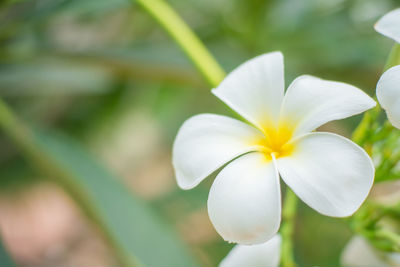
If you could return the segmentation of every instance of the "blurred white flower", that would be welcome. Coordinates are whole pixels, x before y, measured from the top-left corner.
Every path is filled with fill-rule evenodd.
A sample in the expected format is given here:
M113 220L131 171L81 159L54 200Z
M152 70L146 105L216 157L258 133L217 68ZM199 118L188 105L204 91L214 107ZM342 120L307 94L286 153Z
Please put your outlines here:
M280 235L275 235L273 238L264 243L256 245L236 245L224 259L220 263L219 267L278 267L280 261L281 239Z
M395 66L386 71L381 77L377 85L376 94L379 102L383 109L385 109L389 120L394 127L400 128L400 66Z
M395 127L400 128L400 66L395 66L386 71L382 76L378 82L376 92L378 100L381 105L383 109L385 109L389 120ZM375 28L378 32L400 43L400 9L397 9L390 12L384 16L376 23Z
M400 267L400 253L387 253L374 249L363 237L359 236L354 236L349 242L346 246L342 254L341 259L341 263L343 267Z
M213 114L203 114L192 117L185 122L179 131L173 147L173 163L178 184L182 189L192 189L208 176L222 168L212 185L208 200L208 210L211 221L219 234L227 241L245 244L256 244L265 242L273 236L279 228L281 215L281 203L279 175L305 203L324 215L340 217L348 216L355 212L367 196L373 182L374 168L371 160L364 150L346 138L330 133L316 133L312 131L329 121L341 119L360 113L376 105L375 101L359 89L348 84L324 80L309 76L301 76L292 83L284 96L283 56L279 51L257 57L245 63L230 73L213 93L253 125L227 117Z
M400 8L392 11L383 16L375 25L375 27L376 31L394 40L399 43L400 43Z

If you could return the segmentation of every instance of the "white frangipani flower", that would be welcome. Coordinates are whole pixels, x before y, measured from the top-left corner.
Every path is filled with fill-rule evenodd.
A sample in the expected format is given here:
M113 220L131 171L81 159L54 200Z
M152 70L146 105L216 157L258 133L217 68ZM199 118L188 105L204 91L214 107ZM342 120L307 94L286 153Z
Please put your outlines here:
M394 40L399 43L400 43L400 8L392 11L383 16L375 25L375 27L376 31Z
M281 238L278 234L266 242L261 244L253 245L236 245L230 252L221 262L218 267L278 267L280 260Z
M265 242L273 236L279 228L281 215L281 202L279 174L289 187L307 204L324 215L341 217L348 216L355 212L367 196L373 182L374 168L371 160L364 150L346 138L330 133L317 133L312 131L329 121L341 119L360 113L375 106L375 101L359 89L348 84L324 80L309 76L300 76L290 86L284 96L283 56L279 51L257 57L243 64L230 73L213 93L253 125L227 117L213 114L201 114L188 119L178 132L173 149L173 163L178 184L182 189L191 189L211 174L222 168L211 187L208 200L208 212L211 220L218 233L226 240L243 244L257 244Z
M400 128L400 66L395 66L386 71L382 76L377 84L377 88L376 92L378 100L381 105L383 109L385 109L389 120L395 127ZM390 12L384 16L379 20L375 26L375 29L380 33L400 43L400 9L397 9Z
M373 248L363 237L359 236L354 236L349 242L346 246L341 256L341 263L343 267L400 267L400 253L390 253L379 251Z
M381 77L377 85L376 94L379 102L383 109L385 109L387 114L388 118L392 125L400 129L400 66L395 66L386 71Z

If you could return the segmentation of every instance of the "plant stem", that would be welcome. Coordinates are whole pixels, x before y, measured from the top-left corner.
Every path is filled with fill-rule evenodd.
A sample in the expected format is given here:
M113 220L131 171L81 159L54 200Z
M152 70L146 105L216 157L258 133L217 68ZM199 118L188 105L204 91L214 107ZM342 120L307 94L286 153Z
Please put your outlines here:
M392 67L400 64L400 44L398 44L396 43L393 47L389 55L385 65L384 70L385 71Z
M354 131L352 136L352 140L361 146L363 146L365 143L368 136L368 134L371 130L371 126L378 116L381 110L379 104L376 104L378 105L374 108L366 112L363 117L361 121L357 127Z
M284 204L284 208L282 212L282 218L284 222L281 227L282 244L281 251L281 267L295 267L296 265L294 260L293 249L293 237L295 221L295 217L297 208L297 204L298 200L296 195L287 187L286 192Z
M380 113L381 109L378 103L375 108L368 111L364 114L363 118L353 133L352 140L359 144L359 145L363 145L372 124ZM400 44L395 44L392 49L387 59L385 66L383 70L385 71L390 68L399 64L400 64Z
M375 237L380 238L384 238L391 241L394 245L393 248L396 252L400 252L400 236L394 232L383 229L380 229L374 233Z
M388 240L392 244L389 248L396 251L400 251L400 236L393 232L385 229L378 229L368 230L370 227L375 226L382 217L386 215L387 210L371 206L371 202L367 202L362 207L352 218L351 223L355 232L369 238L370 242L378 248L382 249L382 246L387 246L380 244L372 242L377 238ZM370 138L377 133L375 131L379 126L377 120L381 110L378 102L376 107L366 112L362 120L353 133L352 140L365 148L368 153L373 144ZM385 71L392 67L400 64L400 45L395 43L388 57L385 65L383 71ZM379 178L383 176L387 177L397 162L400 155L396 155L392 159L387 160L393 160L393 163L387 161L384 163L389 166L383 166L383 173L378 171L382 170L382 165L378 166L377 169L375 181L383 181ZM378 213L372 211L374 209L380 212ZM367 208L370 203L370 209ZM384 124L383 128L388 124ZM385 136L386 140L389 136Z
M123 249L116 243L111 234L103 224L95 207L91 206L84 191L80 191L79 186L73 183L71 177L72 174L61 166L36 143L34 133L22 123L2 99L0 99L0 126L6 133L24 153L24 154L34 165L45 173L63 187L76 201L87 215L98 224L114 250L120 266L136 266L140 263L131 255L127 255ZM155 18L174 39L180 46L192 61L208 82L213 87L218 85L225 75L223 70L196 36L169 5L162 0L137 0L142 6L146 10Z
M196 66L212 87L216 87L222 80L225 76L225 73L216 61L207 50L198 38L165 1L161 0L137 0L142 6L148 12L158 21L184 51ZM293 247L292 238L294 230L294 222L297 205L297 197L288 187L287 189L282 216L284 222L281 228L282 242L281 262L283 267L294 267L296 266L293 255Z
M188 56L211 86L216 87L222 80L226 76L224 71L198 38L193 32L172 8L163 0L135 0L169 33L169 34Z

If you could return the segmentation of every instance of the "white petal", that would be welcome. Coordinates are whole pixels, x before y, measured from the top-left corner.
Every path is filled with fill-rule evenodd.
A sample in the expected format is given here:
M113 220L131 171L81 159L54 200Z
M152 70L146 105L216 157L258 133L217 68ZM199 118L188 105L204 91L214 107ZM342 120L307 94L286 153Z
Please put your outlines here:
M392 11L383 16L375 25L375 27L376 31L394 40L399 43L400 43L400 8Z
M382 107L386 110L388 117L390 121L395 127L400 128L400 66L395 66L386 71L382 76L378 82L376 92L378 100Z
M279 158L277 159L278 169L282 178L302 200L312 208L325 215L339 217L349 216L355 212L366 198L370 190L373 183L374 173L374 167L371 159L364 150L351 141L343 137L329 133L311 133L299 138L294 144L294 150L290 156Z
M382 267L399 266L400 262L397 258L400 254L398 253L383 253L376 250L361 236L354 236L349 242L346 246L341 256L341 262L344 267Z
M288 124L296 129L295 135L299 135L313 130L329 121L341 119L358 114L375 106L375 101L361 90L348 84L337 82L324 80L310 76L300 76L290 85L283 100L282 109L282 121Z
M262 153L255 152L244 155L235 160L224 168L217 176L210 190L208 201L208 210L211 221L219 234L227 241L243 244L257 244L265 242L273 236L278 230L280 223L281 204L279 179L277 171L274 163L266 158Z
M273 238L264 243L256 245L236 245L230 252L221 262L218 267L278 267L280 261L281 239L280 235L275 235Z
M183 124L178 133L173 146L173 163L178 184L182 189L189 189L194 187L204 179L226 163L235 158L247 152L256 150L249 143L254 140L263 136L257 129L237 120L223 116L211 114L200 114L189 119Z
M276 123L279 116L280 107L283 96L284 88L283 55L279 52L273 52L259 56L248 61L241 65L230 73L217 88L212 91L214 94L239 114L255 125L259 127L269 123Z

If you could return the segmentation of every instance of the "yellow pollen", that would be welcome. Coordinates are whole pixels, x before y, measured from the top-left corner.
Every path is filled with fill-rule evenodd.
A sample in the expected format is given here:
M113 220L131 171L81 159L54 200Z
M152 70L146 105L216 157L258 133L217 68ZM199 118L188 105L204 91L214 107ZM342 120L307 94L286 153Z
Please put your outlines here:
M283 124L276 128L268 127L263 127L264 137L257 140L251 144L261 147L262 152L265 154L268 160L272 160L272 154L276 158L288 156L292 153L294 149L294 145L289 142L293 135L293 128Z

